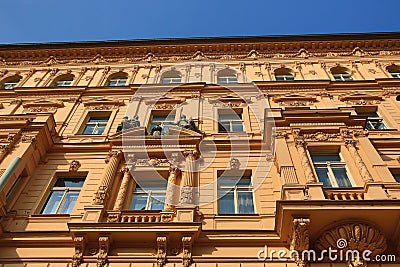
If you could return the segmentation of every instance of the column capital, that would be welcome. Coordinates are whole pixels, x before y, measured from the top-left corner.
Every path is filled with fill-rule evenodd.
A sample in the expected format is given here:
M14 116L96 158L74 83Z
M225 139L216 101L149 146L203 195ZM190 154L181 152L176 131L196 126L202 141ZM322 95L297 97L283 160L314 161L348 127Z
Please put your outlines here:
M117 158L121 157L122 153L123 154L121 150L117 150L119 151L110 151L107 155L105 159L106 164L107 163L113 158Z
M185 149L183 152L184 157L189 160L196 160L199 156L199 152L195 149Z
M345 145L347 148L351 147L355 147L357 142L356 140L350 139L345 139Z
M177 166L171 164L169 168L169 173L172 174L178 175L181 171Z
M306 143L304 140L305 139L299 138L297 138L294 140L295 142L296 147L305 147Z

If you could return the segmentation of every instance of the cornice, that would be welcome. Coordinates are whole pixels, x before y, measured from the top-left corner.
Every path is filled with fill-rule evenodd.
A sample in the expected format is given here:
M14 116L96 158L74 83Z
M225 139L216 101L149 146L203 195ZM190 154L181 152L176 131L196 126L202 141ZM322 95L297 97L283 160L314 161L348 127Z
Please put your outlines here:
M362 57L369 56L399 55L400 39L400 33L384 33L380 34L317 35L303 36L272 36L250 37L174 39L119 41L105 42L31 44L0 45L0 66L27 65L41 65L46 66L71 64L75 65L84 64L134 63L147 62L172 62L202 60L212 61L217 60L250 60L280 58L300 58L350 56Z

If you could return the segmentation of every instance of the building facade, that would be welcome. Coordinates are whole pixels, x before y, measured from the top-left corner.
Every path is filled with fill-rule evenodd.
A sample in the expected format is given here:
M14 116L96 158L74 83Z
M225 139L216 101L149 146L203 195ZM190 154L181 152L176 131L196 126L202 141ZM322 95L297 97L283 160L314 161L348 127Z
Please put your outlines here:
M377 267L398 266L400 257L400 36L396 33L369 34L227 38L183 39L47 44L0 45L0 267L35 266L60 267L176 266L221 267L366 266ZM359 251L355 257L345 256Z

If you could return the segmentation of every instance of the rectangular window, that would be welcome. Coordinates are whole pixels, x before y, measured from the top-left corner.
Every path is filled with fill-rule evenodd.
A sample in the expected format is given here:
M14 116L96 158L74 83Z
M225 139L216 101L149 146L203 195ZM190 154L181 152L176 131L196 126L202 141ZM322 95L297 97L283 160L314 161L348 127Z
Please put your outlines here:
M168 126L173 125L174 125L175 119L175 114L173 111L172 113L166 114L153 114L151 120L149 130L150 134L151 133L154 127L157 126L161 126L162 128L162 133L168 133Z
M93 115L91 116L90 116L85 124L82 134L87 135L102 135L107 125L110 115Z
M242 117L242 113L228 112L220 111L218 115L219 116L218 121L218 131L219 133L232 132L243 132L244 130L243 122Z
M226 175L218 177L218 214L254 214L254 207L253 190L252 181L250 176L224 176Z
M51 190L50 194L40 214L70 214L72 211L75 205L85 179L81 177L61 177L57 179L55 184Z
M387 127L383 119L383 118L380 117L377 112L372 112L374 113L369 114L367 118L366 125L366 129L371 130L380 130L387 129Z
M316 173L320 182L322 182L324 187L339 187L343 188L348 187L353 187L347 174L346 164L342 160L339 152L313 152L315 153L310 153Z
M164 210L164 205L167 186L167 179L158 179L153 181L150 180L139 182L134 191L130 208L132 210Z
M400 170L398 169L390 169L390 171L396 182L400 183Z

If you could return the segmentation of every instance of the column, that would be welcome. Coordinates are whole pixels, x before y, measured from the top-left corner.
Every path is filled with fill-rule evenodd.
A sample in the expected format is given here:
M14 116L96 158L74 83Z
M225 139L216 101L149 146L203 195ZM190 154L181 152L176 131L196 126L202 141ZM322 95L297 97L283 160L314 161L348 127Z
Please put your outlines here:
M352 157L355 161L356 165L359 170L362 177L365 182L371 182L374 180L373 179L366 166L359 153L356 148L356 141L354 140L345 140L345 144L350 153Z
M112 210L118 210L118 211L122 210L125 202L129 187L130 182L132 177L131 173L128 167L124 167L121 171L123 175L122 181L118 193L115 204L114 205L114 209Z
M186 159L185 166L185 172L182 178L183 180L181 191L180 204L195 204L194 197L194 187L197 179L196 160L198 158L198 154L197 150L185 150L183 153Z
M164 209L164 211L169 211L169 212L174 210L175 202L175 194L177 186L176 183L177 176L179 175L180 171L176 166L171 165L170 167L168 181L166 195Z
M108 189L109 189L112 178L115 176L117 169L121 159L122 151L111 151L107 156L105 162L106 160L107 166L104 175L102 178L98 191L95 194L95 196L92 204L97 205L104 205L105 200Z
M305 141L300 139L296 139L295 141L296 143L296 147L300 155L302 166L304 170L306 178L307 183L315 183L318 181L317 180L314 174L311 163L308 156L307 155L306 149L306 145Z

